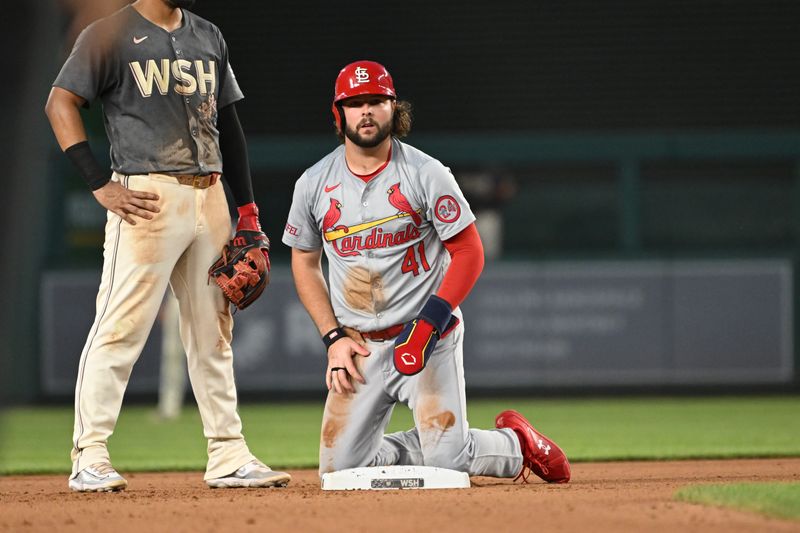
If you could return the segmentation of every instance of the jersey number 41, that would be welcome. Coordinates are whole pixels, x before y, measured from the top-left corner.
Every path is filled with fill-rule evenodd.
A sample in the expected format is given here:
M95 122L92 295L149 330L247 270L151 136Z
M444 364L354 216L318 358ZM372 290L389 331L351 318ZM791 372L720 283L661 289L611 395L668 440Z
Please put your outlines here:
M431 268L426 258L424 246L424 241L420 241L416 247L416 251L414 245L410 246L406 251L401 270L403 274L412 273L415 277L419 275L420 264L425 272L428 272ZM419 260L417 260L417 251L418 249Z

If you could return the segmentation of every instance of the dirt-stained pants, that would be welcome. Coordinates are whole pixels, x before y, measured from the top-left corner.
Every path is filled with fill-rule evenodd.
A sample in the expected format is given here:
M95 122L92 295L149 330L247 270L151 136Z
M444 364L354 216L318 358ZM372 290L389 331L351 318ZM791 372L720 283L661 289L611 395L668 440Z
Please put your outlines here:
M205 478L209 479L229 474L253 458L242 436L233 371L231 341L233 323L227 303L218 287L208 281L207 269L217 257L231 234L230 215L221 181L203 190L180 184L174 177L158 174L124 176L116 174L112 177L126 188L157 193L160 198L156 203L160 209L151 221L136 217L134 226L109 211L105 232L103 271L96 304L96 315L80 359L75 397L75 420L72 453L72 476L94 463L108 461L107 440L114 430L127 384L134 364L140 355L156 318L168 283L177 298L180 311L180 334L187 357L189 375L208 441L208 460Z
M465 390L463 367L463 337L464 323L438 343L424 370L415 376L406 376L397 372L393 364L393 341L367 342L371 355L367 357L356 357L356 363L367 384L355 383L355 393L341 394L330 390L323 415L320 450L320 474L354 467L398 465L426 465L462 471L472 475L515 477L522 469L522 456L519 441L513 431L508 429L481 430L469 429L466 413ZM413 411L415 427L409 431L383 435L396 402L408 405Z

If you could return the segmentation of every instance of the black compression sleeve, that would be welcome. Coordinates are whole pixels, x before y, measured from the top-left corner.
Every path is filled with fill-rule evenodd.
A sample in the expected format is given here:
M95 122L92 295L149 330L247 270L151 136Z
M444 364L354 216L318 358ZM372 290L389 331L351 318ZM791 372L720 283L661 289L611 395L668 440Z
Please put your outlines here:
M227 182L237 206L241 206L253 202L254 198L246 142L244 134L234 104L231 104L219 110L218 119L218 126L220 142L220 148L223 160L223 177Z
M77 169L81 176L87 183L93 191L103 187L110 179L109 172L102 168L95 158L89 146L88 141L82 141L69 147L64 151L65 155L69 158Z

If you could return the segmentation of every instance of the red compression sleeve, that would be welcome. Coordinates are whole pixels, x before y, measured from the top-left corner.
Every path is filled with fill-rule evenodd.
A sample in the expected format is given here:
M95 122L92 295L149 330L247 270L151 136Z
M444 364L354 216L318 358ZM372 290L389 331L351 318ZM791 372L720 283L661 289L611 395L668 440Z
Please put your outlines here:
M436 295L448 302L454 310L468 295L481 273L484 265L484 253L482 243L476 227L474 223L469 226L454 236L443 242L451 257L452 261L443 279L440 287Z

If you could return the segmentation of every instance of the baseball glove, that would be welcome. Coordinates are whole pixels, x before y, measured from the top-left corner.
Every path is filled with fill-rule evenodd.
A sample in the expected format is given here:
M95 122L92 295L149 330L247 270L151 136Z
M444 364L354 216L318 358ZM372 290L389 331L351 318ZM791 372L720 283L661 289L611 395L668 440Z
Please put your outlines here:
M238 230L229 243L223 248L221 256L209 269L209 277L213 277L227 299L240 310L246 308L261 295L264 289L269 282L269 263L268 254L270 243L266 235L262 231L246 230Z

